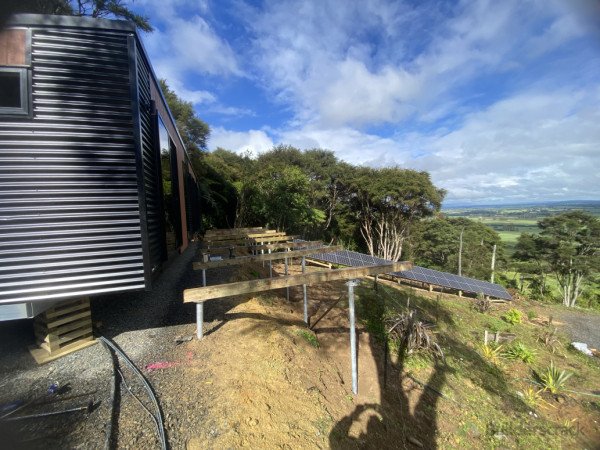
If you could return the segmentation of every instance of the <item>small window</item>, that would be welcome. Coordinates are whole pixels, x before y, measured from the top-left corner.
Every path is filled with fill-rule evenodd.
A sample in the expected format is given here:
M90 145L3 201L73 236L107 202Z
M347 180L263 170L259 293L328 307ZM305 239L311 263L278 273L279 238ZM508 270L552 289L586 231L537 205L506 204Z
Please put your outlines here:
M14 68L0 67L0 114L5 115L26 115L29 113L28 84L27 68Z

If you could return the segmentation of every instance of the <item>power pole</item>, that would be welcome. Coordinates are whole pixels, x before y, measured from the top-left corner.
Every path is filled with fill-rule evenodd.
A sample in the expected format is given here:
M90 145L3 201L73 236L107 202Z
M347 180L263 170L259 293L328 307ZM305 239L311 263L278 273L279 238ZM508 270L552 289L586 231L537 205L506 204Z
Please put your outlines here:
M493 249L491 265L491 283L494 283L494 271L495 267L496 249L497 248L496 244L494 244Z
M462 277L462 256L463 240L464 226L461 230L459 244L458 266L458 275Z

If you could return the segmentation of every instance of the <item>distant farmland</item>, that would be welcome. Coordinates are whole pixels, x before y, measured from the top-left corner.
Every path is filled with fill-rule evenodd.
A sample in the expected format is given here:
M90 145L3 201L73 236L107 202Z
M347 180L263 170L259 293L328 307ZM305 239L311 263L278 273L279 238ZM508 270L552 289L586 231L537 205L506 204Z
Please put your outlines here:
M486 224L498 232L507 249L509 254L513 253L519 236L523 233L539 233L537 225L538 221L546 217L572 210L584 210L600 217L600 202L580 202L553 204L519 205L494 206L483 206L448 208L441 211L448 217L465 217Z

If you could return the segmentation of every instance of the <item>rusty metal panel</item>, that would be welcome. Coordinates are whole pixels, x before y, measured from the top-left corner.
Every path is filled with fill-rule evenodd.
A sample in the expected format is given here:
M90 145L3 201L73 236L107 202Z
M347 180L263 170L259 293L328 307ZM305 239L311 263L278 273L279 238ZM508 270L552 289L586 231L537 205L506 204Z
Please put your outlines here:
M57 28L40 26L32 28L31 49L32 79L32 118L0 117L0 303L48 300L99 293L141 289L145 287L133 116L129 57L126 31L88 28Z

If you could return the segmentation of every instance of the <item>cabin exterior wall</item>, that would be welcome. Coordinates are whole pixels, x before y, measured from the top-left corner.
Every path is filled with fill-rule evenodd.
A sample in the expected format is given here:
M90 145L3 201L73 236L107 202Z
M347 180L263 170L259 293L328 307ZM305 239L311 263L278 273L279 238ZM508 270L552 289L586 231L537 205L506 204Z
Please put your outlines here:
M163 243L164 212L161 205L161 184L156 123L159 114L177 147L182 235L181 251L188 246L187 215L185 177L191 170L183 146L134 27L128 22L54 16L23 15L15 17L9 25L13 42L0 37L0 66L28 76L25 111L0 110L0 304L58 301L72 297L149 288L166 257ZM20 38L25 35L25 55L19 55Z

